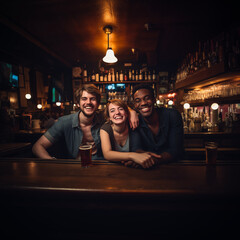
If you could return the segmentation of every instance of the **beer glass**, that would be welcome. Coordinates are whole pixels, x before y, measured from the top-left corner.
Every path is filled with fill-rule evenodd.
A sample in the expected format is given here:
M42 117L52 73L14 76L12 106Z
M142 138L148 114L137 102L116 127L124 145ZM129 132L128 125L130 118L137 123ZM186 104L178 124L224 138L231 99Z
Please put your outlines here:
M205 143L206 157L206 164L208 165L212 165L216 164L217 156L217 143L215 142L207 142Z
M86 168L92 165L92 145L86 144L84 144L79 146L79 156L81 160L81 166Z

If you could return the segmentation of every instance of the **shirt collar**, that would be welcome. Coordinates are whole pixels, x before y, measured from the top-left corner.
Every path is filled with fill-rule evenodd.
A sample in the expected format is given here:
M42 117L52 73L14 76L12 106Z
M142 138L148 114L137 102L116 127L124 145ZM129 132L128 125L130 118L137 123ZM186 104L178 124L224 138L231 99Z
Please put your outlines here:
M155 108L156 111L159 117L159 123L160 123L159 127L161 128L165 127L165 123L166 119L163 118L161 112L162 114L162 109L160 108ZM141 114L139 114L139 120L140 124L139 122L140 127L147 128L148 128L148 126Z
M93 121L92 127L93 127L98 124L101 124L102 122L102 117L99 111L97 110L95 113L95 115ZM80 109L77 113L75 113L72 119L72 125L73 129L75 127L79 127L79 115L81 111Z
M72 127L75 128L73 127L78 127L79 125L79 115L81 111L77 111L79 112L75 113L72 119Z

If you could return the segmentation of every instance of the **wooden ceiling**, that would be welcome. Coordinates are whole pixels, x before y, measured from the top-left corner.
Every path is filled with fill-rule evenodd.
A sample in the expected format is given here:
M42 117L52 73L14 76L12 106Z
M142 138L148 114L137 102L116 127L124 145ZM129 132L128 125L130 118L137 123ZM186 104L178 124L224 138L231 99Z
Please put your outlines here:
M13 1L10 0L0 3L1 22L26 37L31 41L50 53L68 66L73 66L78 58L82 63L92 64L97 66L105 54L107 46L107 37L102 28L107 25L113 25L113 32L110 36L110 45L121 63L133 61L141 62L145 61L151 66L157 65L161 69L171 70L176 69L177 65L186 54L197 46L198 41L211 38L225 30L239 25L239 15L237 12L237 1L231 3L231 1L218 1L217 3L213 1L190 1L192 2L179 1L176 3L170 1L150 0L89 0L85 1L77 0L35 0ZM135 49L134 54L131 49Z

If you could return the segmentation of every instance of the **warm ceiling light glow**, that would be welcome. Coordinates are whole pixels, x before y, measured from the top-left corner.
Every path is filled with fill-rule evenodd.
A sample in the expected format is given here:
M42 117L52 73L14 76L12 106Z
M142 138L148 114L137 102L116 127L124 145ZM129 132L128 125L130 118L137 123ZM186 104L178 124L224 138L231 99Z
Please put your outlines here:
M58 106L61 106L61 102L56 102L57 107Z
M168 103L168 105L173 105L174 102L171 100L169 100Z
M103 17L103 22L114 24L116 24L116 13L115 8L116 10L116 5L115 1L103 0L102 2L101 0L101 5L102 9L101 10Z
M189 109L190 108L190 104L188 103L184 103L183 107L185 108L183 109Z
M27 93L25 96L26 99L31 99L31 94Z
M109 47L109 36L112 32L112 26L105 26L103 29L106 34L107 34L108 38L108 46L106 54L103 59L104 62L109 63L116 63L118 60L115 56L113 51L112 48Z
M219 105L217 103L214 103L211 105L211 109L216 110L218 109Z

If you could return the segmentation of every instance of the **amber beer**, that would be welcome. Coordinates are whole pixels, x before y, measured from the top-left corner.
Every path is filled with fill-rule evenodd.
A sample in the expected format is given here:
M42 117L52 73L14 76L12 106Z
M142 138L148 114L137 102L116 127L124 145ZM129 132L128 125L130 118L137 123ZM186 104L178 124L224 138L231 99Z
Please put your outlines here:
M89 167L92 163L92 145L80 145L79 149L79 153L81 161L81 166L84 167Z
M217 144L214 142L208 142L205 144L206 156L206 164L211 165L212 165L216 164L217 156Z

